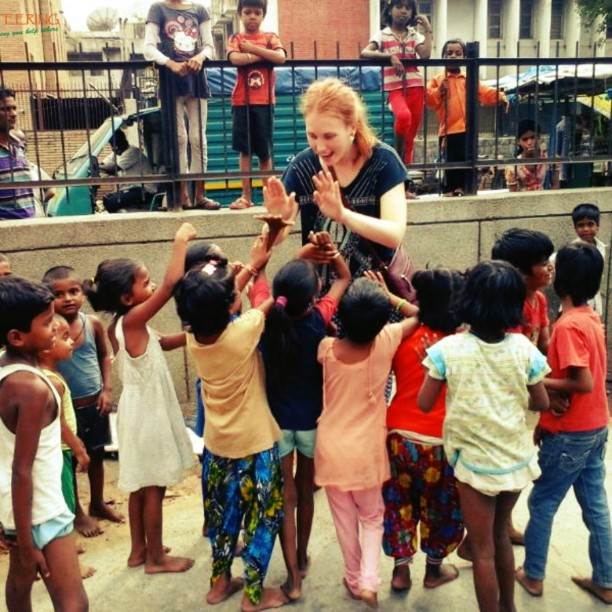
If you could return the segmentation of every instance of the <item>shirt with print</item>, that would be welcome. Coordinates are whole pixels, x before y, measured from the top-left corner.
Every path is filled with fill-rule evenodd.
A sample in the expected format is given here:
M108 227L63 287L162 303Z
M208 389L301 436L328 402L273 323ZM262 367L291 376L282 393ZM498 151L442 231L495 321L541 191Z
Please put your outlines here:
M256 63L238 67L236 84L232 92L231 101L232 106L259 105L275 105L276 101L275 92L275 78L273 66L268 62L261 61ZM242 33L233 35L228 42L228 60L232 53L241 52L239 43L246 41L263 48L273 50L281 50L285 51L279 38L275 33L259 32L255 34Z

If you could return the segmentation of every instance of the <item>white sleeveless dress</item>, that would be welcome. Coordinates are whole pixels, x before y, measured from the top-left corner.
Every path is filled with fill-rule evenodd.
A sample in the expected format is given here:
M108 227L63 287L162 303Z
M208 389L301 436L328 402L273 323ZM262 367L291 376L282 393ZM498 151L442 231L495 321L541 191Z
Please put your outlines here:
M123 387L118 407L117 428L119 447L119 488L131 493L147 486L169 486L177 484L183 480L183 472L194 464L194 456L172 380L161 346L154 331L147 327L149 338L147 349L143 355L133 359L126 351L121 318L117 322L115 333L120 349L116 356Z

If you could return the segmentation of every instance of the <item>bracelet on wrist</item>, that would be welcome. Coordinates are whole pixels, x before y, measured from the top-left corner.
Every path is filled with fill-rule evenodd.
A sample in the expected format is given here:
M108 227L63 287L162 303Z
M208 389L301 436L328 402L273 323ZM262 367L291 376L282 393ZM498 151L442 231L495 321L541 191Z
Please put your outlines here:
M408 301L405 299L401 299L397 304L395 308L395 310L398 314L399 313L403 305L407 303Z

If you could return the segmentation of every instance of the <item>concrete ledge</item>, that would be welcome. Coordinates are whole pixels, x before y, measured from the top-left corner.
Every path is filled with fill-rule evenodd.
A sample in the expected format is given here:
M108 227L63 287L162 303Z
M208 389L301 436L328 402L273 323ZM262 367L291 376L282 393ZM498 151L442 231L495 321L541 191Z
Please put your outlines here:
M217 243L231 260L247 260L253 236L258 232L261 224L252 217L264 209L253 208L243 211L192 211L177 213L142 213L53 218L28 221L0 222L0 251L10 257L15 274L38 280L49 267L62 264L73 266L85 278L93 276L99 262L106 258L125 257L144 262L154 279L162 279L169 256L172 238L180 223L186 220L192 223L201 239ZM489 256L495 238L508 228L516 226L538 229L548 234L558 248L575 237L570 216L573 207L580 202L593 202L602 210L600 237L608 244L612 233L612 187L512 194L499 192L483 193L477 197L445 198L430 196L408 202L408 224L404 243L417 266L438 265L464 269ZM193 373L183 350L167 354L180 401L193 401ZM300 228L298 223L287 240L277 249L270 265L270 277L300 247ZM179 322L170 302L154 320L154 326L162 332L177 331ZM607 296L609 289L607 262L601 291Z

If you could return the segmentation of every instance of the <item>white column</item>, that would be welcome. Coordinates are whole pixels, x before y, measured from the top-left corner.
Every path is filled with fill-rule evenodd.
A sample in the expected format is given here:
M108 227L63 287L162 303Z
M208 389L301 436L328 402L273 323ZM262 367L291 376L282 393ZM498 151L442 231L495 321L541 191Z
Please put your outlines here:
M279 29L279 23L278 0L268 0L266 15L262 24L261 29L264 31L278 33Z
M502 56L509 57L516 57L517 53L517 45L519 38L520 4L520 0L510 0L505 8L502 25Z
M480 57L488 57L488 52L487 48L488 42L488 0L476 0L474 10L474 19L473 28L474 34L473 41L480 41Z
M447 39L449 38L447 34L448 28L448 0L437 0L433 6L433 13L432 17L434 22L433 27L433 43L432 58L438 58L441 56L442 48Z
M381 29L380 14L381 16L380 4L379 0L369 0L369 36L368 41L374 37L379 33Z
M564 31L566 47L564 55L567 57L572 57L576 56L577 43L579 42L582 29L581 18L576 9L573 1L569 0L569 2L566 0L564 19Z
M538 0L534 13L534 40L539 41L540 57L550 57L550 38L552 7L552 0Z

